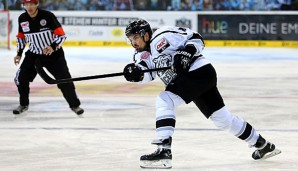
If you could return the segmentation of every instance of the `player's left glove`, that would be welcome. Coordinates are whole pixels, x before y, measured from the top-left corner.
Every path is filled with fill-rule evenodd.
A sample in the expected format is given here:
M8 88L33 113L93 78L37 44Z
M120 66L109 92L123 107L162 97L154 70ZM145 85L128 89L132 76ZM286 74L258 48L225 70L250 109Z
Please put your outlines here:
M177 74L188 71L190 67L191 61L196 51L196 48L194 46L190 45L189 45L184 48L186 49L181 50L181 49L176 51L174 54L174 60L173 67Z
M142 80L143 80L144 74L142 71L143 70L134 63L132 63L127 65L126 65L123 71L124 75L124 77L125 77L127 81L134 82L138 82Z

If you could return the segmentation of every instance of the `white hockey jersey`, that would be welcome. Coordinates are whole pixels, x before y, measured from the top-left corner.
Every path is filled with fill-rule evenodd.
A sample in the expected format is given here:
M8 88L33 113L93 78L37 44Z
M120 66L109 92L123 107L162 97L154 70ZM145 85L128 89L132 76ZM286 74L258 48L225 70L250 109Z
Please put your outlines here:
M141 55L141 61L137 64L143 69L151 69L172 66L174 61L174 53L179 49L184 49L186 45L192 44L197 50L194 56L201 56L192 63L189 71L194 70L209 63L201 54L204 48L204 43L202 37L197 33L187 28L183 28L172 26L165 26L155 31L152 37L150 45L151 55L147 52L143 52ZM148 72L144 74L144 79L140 82L143 83L148 82L154 80L157 75L165 83L163 84L167 85L176 77L176 73L171 69L168 70L160 71L148 73Z

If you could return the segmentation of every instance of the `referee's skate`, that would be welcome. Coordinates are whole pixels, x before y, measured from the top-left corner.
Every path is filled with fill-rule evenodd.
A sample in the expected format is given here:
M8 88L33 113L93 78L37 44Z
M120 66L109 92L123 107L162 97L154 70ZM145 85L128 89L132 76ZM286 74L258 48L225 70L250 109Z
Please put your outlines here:
M18 107L13 110L13 114L16 115L18 115L28 110L28 106L24 106L20 105Z

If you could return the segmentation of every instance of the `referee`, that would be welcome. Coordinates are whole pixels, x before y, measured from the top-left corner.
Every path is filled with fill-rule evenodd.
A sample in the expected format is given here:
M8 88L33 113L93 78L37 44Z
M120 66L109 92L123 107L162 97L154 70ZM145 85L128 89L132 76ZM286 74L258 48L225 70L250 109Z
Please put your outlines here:
M26 11L20 15L18 19L17 49L17 54L14 58L15 65L19 64L21 60L23 51L27 42L29 45L29 49L25 53L25 57L21 65L16 74L15 81L19 94L19 106L13 110L13 114L17 115L27 110L29 105L29 95L30 89L29 84L33 81L37 74L35 67L35 61L40 60L41 64L57 79L71 78L62 47L62 45L66 38L64 31L61 25L54 14L48 11L42 10L38 8L39 4L39 0L22 0L22 3ZM85 112L80 106L80 101L77 96L73 82L64 84L57 84L67 102L71 110L80 116Z

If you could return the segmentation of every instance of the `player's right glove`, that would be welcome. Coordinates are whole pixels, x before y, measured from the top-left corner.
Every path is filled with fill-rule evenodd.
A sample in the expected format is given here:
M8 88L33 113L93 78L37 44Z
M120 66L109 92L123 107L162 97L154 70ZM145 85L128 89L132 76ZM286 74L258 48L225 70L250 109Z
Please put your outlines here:
M193 46L191 45L189 45L184 48L186 49L181 49L177 50L174 54L174 60L173 67L176 73L178 74L183 72L187 72L188 71L190 67L191 61L196 51L196 48Z
M144 74L142 71L143 70L134 63L132 63L127 65L126 65L123 71L124 75L124 77L125 77L127 81L134 82L138 82L142 80L143 80Z

